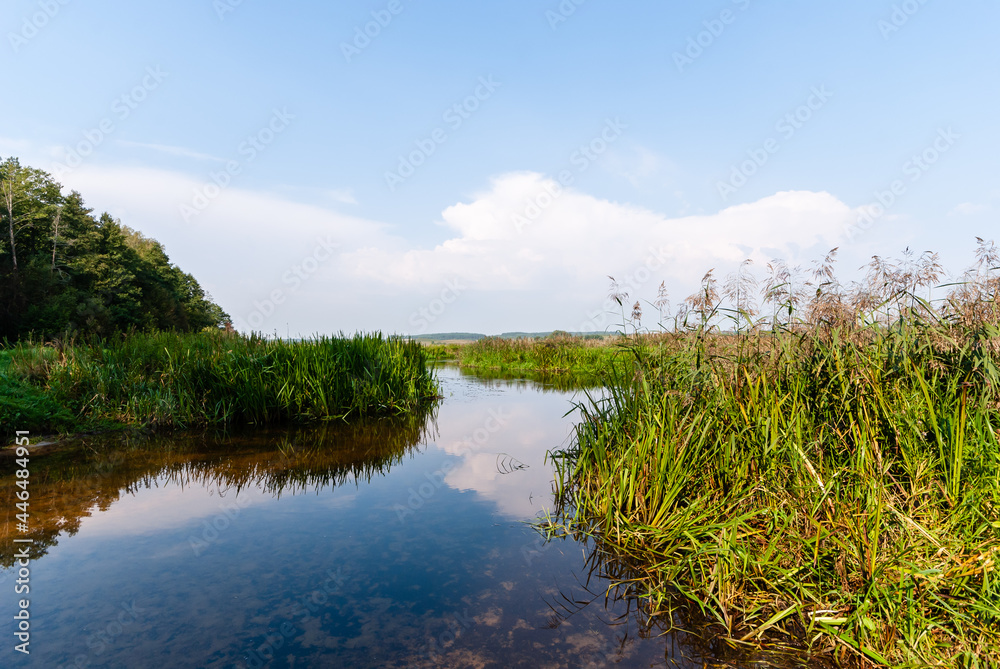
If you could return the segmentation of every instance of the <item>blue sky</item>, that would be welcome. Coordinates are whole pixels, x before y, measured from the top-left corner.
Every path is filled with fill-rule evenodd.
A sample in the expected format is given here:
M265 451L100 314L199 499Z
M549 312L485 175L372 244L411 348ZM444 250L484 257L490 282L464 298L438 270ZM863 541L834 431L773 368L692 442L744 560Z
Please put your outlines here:
M773 256L805 265L838 245L845 279L873 254L896 256L907 246L938 251L956 273L971 262L975 236L992 237L1000 192L1000 135L997 131L1000 54L995 35L1000 8L988 0L808 3L739 0L612 3L600 0L474 2L407 0L338 3L188 0L144 3L14 0L1 19L5 90L0 106L0 154L52 171L66 188L80 190L90 205L163 242L172 259L199 279L243 329L300 333L380 329L387 332L603 329L621 319L607 314L607 274L629 283L631 297L651 301L661 280L679 303L709 267L724 275L749 256L760 271ZM881 192L888 205L866 230L855 225Z

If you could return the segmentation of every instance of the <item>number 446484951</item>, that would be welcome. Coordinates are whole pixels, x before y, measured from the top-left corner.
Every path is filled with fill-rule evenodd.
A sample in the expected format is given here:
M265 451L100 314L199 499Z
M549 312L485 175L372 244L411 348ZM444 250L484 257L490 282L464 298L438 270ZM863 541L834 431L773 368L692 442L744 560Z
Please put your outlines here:
M17 447L16 452L17 458L16 463L19 468L15 473L17 480L15 485L21 489L15 496L21 501L15 505L23 513L18 515L18 520L27 523L27 512L29 495L28 488L30 473L28 469L29 459L27 456L29 452L26 447L29 442L26 433L18 432L16 441Z

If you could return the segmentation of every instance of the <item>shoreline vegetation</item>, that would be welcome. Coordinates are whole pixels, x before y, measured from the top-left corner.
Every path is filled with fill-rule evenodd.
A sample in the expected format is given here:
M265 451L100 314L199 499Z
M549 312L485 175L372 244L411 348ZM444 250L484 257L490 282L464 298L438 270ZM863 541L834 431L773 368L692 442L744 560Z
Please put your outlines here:
M399 415L422 410L438 397L438 388L425 351L416 343L377 334L315 338L297 342L216 332L190 334L168 333L140 334L83 343L54 342L44 346L23 341L0 352L0 422L34 434L95 431L127 427L156 428L183 428L219 425L288 423L339 420L367 416Z
M546 336L534 337L484 337L469 343L434 343L426 345L429 355L437 362L453 362L464 368L486 372L529 372L551 374L570 374L600 378L613 368L620 366L621 346L626 340L616 336L592 335L587 337L556 331Z
M1000 422L1000 274L1000 254L992 243L980 240L976 266L934 303L922 296L939 282L940 268L933 253L893 263L875 257L863 284L843 287L832 272L835 252L818 264L809 282L796 287L795 275L776 262L761 292L772 308L769 318L759 319L746 264L726 282L722 295L733 308L725 310L711 271L704 277L700 291L684 301L673 331L631 337L628 372L616 365L603 396L582 403L574 443L555 453L557 506L536 528L550 538L566 536L596 541L595 566L643 604L644 615L675 626L696 626L716 638L720 656L744 657L795 649L809 662L834 662L837 666L984 667L1000 665ZM629 322L638 332L638 303Z

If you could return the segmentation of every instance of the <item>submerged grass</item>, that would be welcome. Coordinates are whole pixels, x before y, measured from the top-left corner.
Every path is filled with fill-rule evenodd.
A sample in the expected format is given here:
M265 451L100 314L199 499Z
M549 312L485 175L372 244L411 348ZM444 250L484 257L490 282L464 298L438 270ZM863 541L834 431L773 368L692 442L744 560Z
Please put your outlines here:
M208 333L192 335L163 333L58 347L19 344L7 352L9 364L4 385L68 411L77 421L77 427L101 421L148 426L185 427L196 425L243 423L263 424L292 421L326 420L365 415L403 414L427 403L437 395L437 387L421 345L377 334L348 337L321 337L299 342ZM31 415L23 413L1 417L33 430ZM9 406L0 408L12 414Z
M810 320L713 335L706 317L696 329L668 334L658 348L635 347L636 368L613 381L602 398L585 403L573 447L554 454L560 505L554 522L564 531L594 537L623 584L662 613L681 609L702 620L734 647L759 647L778 642L849 665L983 667L1000 665L1000 471L1000 372L996 363L1000 346L995 285L987 283L974 300L952 300L940 311L912 295L904 297L907 307L869 320L845 311Z

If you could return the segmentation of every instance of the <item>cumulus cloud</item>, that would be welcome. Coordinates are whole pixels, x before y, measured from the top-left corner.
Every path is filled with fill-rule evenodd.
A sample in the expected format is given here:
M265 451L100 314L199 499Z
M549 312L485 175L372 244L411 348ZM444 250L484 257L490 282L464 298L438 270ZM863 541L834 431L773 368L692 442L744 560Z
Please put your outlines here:
M400 240L383 247L368 246L345 256L357 277L395 284L439 284L450 278L460 277L476 290L499 291L545 289L555 295L573 294L580 285L591 291L604 289L607 274L630 272L652 257L662 260L656 269L663 278L681 280L696 278L715 263L732 266L748 257L765 260L776 254L793 255L804 250L834 247L855 215L850 208L828 193L782 192L753 203L737 205L714 214L673 218L633 205L603 200L562 186L537 173L513 173L494 179L489 190L476 194L469 202L453 205L443 212L441 221L449 237L433 248L412 248Z

